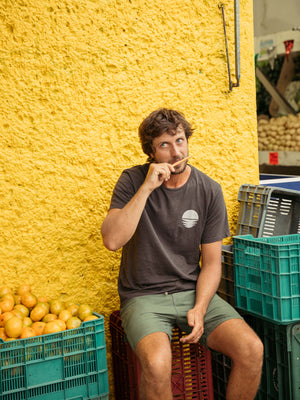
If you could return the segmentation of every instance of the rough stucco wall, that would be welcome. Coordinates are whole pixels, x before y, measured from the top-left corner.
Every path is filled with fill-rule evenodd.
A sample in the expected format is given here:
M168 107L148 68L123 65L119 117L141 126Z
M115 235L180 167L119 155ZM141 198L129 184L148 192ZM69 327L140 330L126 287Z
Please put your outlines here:
M241 85L229 93L222 16L217 2L194 0L143 1L139 0L2 0L0 6L0 148L1 206L0 229L0 252L1 282L16 287L21 281L29 281L36 293L56 297L62 294L79 302L88 302L105 317L111 393L113 389L108 321L110 312L119 307L116 285L120 252L110 253L101 245L100 226L108 207L114 183L123 169L146 160L140 149L137 134L137 126L148 113L161 106L173 108L183 112L196 128L190 142L191 162L222 184L233 234L238 211L237 194L241 183L258 183L258 165L255 108L252 1L240 0L241 66ZM234 29L233 0L224 0L231 67L234 71Z

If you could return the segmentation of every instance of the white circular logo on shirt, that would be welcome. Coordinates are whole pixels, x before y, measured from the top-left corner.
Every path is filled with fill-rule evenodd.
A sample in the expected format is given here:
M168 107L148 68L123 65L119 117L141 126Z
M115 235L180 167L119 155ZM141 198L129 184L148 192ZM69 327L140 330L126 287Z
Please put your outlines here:
M192 210L186 210L182 216L182 221L183 225L187 228L191 228L195 226L197 223L199 219L198 213L196 211Z

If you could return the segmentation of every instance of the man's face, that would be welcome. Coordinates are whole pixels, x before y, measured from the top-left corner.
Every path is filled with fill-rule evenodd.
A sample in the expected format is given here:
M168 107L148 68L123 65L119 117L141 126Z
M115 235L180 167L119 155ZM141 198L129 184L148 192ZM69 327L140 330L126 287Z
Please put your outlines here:
M171 135L168 133L164 133L158 137L154 138L152 143L153 147L153 153L151 153L151 157L158 163L167 163L172 164L188 156L188 143L183 129L180 124L176 130L175 135ZM187 161L182 163L175 167L175 172L172 174L179 174L183 172L186 167Z

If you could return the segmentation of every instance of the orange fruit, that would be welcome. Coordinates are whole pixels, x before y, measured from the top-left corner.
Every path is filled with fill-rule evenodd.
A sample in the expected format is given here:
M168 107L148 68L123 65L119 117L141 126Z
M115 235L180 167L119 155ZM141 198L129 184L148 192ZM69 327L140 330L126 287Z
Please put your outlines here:
M19 318L15 316L11 317L13 318L8 319L8 320L5 324L5 332L8 337L13 338L17 338L21 335L23 327L23 321Z
M64 307L67 308L72 304L75 303L73 301L69 300L65 301L64 302Z
M68 319L72 317L72 314L70 310L65 309L63 310L59 313L58 319L59 319L66 322Z
M34 331L36 335L37 336L42 335L44 332L44 328L45 330L46 323L41 321L37 321L39 322L34 322L31 326L31 327Z
M50 311L52 314L59 315L59 314L64 308L64 304L61 300L55 299L57 300L52 300L50 303Z
M55 320L57 323L61 328L61 330L66 330L66 322L60 319Z
M6 293L8 294L3 294L5 295L1 296L1 300L7 299L11 299L13 302L15 306L15 298L13 294L11 293Z
M72 316L76 316L78 313L79 306L76 304L73 303L68 306L66 308L71 311L72 315Z
M23 313L19 310L14 308L11 312L12 313L16 316L20 318L21 319L25 318L24 317Z
M61 327L59 323L57 323L57 320L54 320L47 323L44 330L44 334L49 334L58 332L62 331Z
M50 310L50 304L46 302L40 302L38 301L37 305L35 305L41 307L45 309L46 314L48 314Z
M38 302L44 303L48 303L48 299L44 296L38 296L37 299Z
M21 284L17 289L16 294L21 295L21 297L24 293L31 292L31 288L29 284L23 283L25 284Z
M6 294L12 294L13 296L13 291L10 287L6 286L2 286L0 289L0 297L4 296Z
M89 315L91 316L87 316L84 320L84 322L92 320L98 319L98 317L94 315Z
M20 337L21 339L26 338L32 337L36 336L36 334L34 330L30 327L23 327Z
M46 311L44 307L42 306L37 305L31 310L30 315L30 317L34 322L42 320L46 314Z
M78 316L82 321L88 316L92 315L93 312L91 307L90 306L86 304L83 304L79 306L78 312Z
M46 314L44 318L41 320L46 323L48 323L49 322L57 319L57 315L49 313L47 314Z
M0 330L0 339L4 340L4 342L7 338L7 336L5 332L5 328L1 327Z
M72 317L66 321L66 325L67 329L71 329L80 327L81 324L81 320L77 317Z
M23 294L22 293L21 299L21 303L27 307L29 308L33 308L37 303L37 297L33 294L30 292L28 291Z
M23 327L27 326L28 327L32 326L33 322L30 317L24 317L23 320Z
M29 309L25 306L22 304L18 304L16 305L15 305L14 309L18 310L22 313L24 317L28 317L29 315Z
M4 312L11 311L14 307L14 300L10 297L2 297L0 301L0 307L3 313Z
M11 312L5 312L0 315L0 327L4 327L6 323L10 318L14 317L14 314Z
M14 300L16 305L21 304L21 295L14 294Z

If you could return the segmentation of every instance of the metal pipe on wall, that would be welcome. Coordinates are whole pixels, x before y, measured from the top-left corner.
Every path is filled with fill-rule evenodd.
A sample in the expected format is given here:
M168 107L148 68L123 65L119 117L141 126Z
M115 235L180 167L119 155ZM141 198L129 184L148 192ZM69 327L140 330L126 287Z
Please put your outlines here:
M234 4L235 34L235 60L236 80L236 84L232 86L239 86L240 74L240 28L239 7L239 0L235 0Z
M234 0L234 13L235 35L235 67L236 83L233 83L231 77L230 65L228 48L227 41L226 27L225 18L224 6L221 2L218 7L222 9L223 25L225 40L226 53L229 82L229 91L232 91L232 87L239 87L240 75L240 29L239 6L239 0Z

